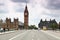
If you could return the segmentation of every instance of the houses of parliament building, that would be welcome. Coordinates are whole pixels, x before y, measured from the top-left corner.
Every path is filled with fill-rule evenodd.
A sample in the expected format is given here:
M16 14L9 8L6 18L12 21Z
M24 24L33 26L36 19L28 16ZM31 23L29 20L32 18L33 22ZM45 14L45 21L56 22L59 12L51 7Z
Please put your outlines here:
M28 29L28 12L27 5L25 6L24 15L24 21L23 25L20 24L18 20L18 17L16 20L15 17L13 22L11 22L11 18L6 18L5 22L2 21L4 20L0 20L0 28L6 29L10 30L8 29L16 29L16 31L19 27L19 24L21 29L22 28Z
M4 28L5 29L18 29L18 23L19 25L18 19L15 19L15 17L13 22L11 22L11 18L6 18L5 22L2 21L4 20L0 20L0 27Z

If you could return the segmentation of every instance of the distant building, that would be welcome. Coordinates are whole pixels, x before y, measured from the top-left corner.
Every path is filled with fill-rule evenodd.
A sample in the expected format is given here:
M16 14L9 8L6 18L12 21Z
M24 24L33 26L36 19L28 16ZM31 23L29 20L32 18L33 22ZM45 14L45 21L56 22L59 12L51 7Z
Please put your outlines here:
M19 29L24 29L24 23L20 22L19 23L18 27L19 25Z
M19 22L17 18L16 20L15 17L13 22L12 23L10 18L6 18L6 19L3 23L3 20L0 20L0 27L4 28L5 29L19 29L17 28L24 29L28 29L28 18L29 14L27 6L27 4L24 11L24 23Z
M38 25L39 28L43 29L43 27L46 27L47 29L51 29L51 24L55 23L56 25L57 23L54 18L54 20L49 19L51 20L49 21L46 20L46 18L44 22L42 19L41 19Z
M5 22L3 22L2 27L6 29L18 29L18 23L19 25L18 20L19 19L15 19L15 17L13 22L12 23L10 18L6 18Z
M3 21L1 18L0 23L0 28L1 28Z
M59 31L60 29L60 21L58 25Z
M6 20L5 21L1 20L0 21L0 28L9 29L10 30L11 29L15 29L15 30L19 29L23 29L24 25L23 26L24 23L18 21L18 17L16 20L15 17L13 22L12 23L10 18L6 18Z

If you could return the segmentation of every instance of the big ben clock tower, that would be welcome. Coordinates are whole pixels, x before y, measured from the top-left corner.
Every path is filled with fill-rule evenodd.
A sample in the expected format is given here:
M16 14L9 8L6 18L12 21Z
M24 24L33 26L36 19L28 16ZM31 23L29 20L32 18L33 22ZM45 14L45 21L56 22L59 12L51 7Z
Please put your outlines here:
M29 12L28 14L27 4L24 11L24 28L27 29L28 29L28 18Z

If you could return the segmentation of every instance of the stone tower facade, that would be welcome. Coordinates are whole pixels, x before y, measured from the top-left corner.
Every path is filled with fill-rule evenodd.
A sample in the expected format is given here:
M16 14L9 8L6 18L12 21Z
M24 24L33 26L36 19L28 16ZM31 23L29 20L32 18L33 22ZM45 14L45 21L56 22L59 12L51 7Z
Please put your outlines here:
M16 20L15 17L13 22L12 23L10 18L6 18L6 20L2 25L2 27L9 30L12 29L16 29L17 31L19 23L18 18Z
M19 25L18 20L19 19L15 19L14 17L14 23L13 21L14 27L14 28L18 29L18 23Z
M11 19L9 18L10 19L6 18L6 25L5 23L6 27L6 28L10 29L11 27Z
M24 28L27 29L28 29L28 18L29 12L28 14L27 4L24 11Z

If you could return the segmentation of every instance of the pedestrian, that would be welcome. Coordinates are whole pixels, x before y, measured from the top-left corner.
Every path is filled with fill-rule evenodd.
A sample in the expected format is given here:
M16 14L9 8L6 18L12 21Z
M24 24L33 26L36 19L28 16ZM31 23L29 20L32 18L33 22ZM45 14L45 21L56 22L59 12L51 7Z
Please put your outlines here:
M3 29L4 31L5 33L5 28Z

